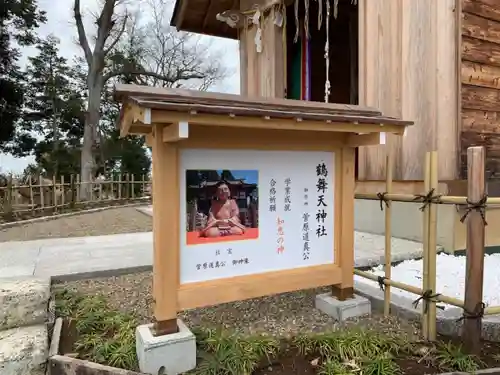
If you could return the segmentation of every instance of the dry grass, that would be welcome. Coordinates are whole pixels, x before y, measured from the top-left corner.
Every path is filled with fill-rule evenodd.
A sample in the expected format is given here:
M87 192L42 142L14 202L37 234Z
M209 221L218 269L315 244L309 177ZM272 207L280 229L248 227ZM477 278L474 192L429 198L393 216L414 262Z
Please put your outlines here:
M47 221L38 222L6 229L0 231L0 242L13 241L24 241L49 238L74 237L143 232L152 231L152 218L140 212L134 207L117 208L111 208L103 211L66 217Z

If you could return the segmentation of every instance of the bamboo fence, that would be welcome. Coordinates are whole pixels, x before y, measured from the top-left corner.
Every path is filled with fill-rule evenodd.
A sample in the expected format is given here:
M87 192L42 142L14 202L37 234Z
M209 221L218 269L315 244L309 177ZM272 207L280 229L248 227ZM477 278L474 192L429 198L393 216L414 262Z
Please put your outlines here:
M467 349L472 352L479 350L481 337L481 324L484 315L500 314L500 306L486 307L482 301L483 291L484 249L485 228L486 224L485 213L487 205L500 205L500 198L487 197L484 178L485 162L484 158L485 152L483 147L470 147L467 152L468 168L468 196L464 197L439 195L435 193L438 187L438 164L436 151L427 152L425 162L424 193L417 195L392 193L392 171L393 155L388 154L386 158L386 192L356 194L355 199L379 200L385 212L385 274L382 278L372 273L355 269L354 274L378 282L384 293L384 315L390 315L391 296L390 291L392 287L404 290L419 296L414 305L422 301L424 305L422 316L422 329L424 337L429 340L436 340L436 301L462 308L464 324L462 338ZM461 221L467 224L466 277L465 301L443 295L436 291L437 205L437 204L466 205L466 211ZM421 202L423 214L423 279L421 288L391 280L391 228L392 202Z
M91 182L81 182L79 175L63 176L59 178L54 177L50 179L40 177L34 178L30 177L22 183L17 183L12 175L8 176L6 186L0 187L0 215L6 218L21 214L35 214L40 212L49 213L56 213L64 209L69 209L79 206L99 203L103 204L130 200L150 198L151 182L146 175L137 180L132 173L113 177L108 180L95 180ZM80 195L80 186L91 185L89 199L84 199Z

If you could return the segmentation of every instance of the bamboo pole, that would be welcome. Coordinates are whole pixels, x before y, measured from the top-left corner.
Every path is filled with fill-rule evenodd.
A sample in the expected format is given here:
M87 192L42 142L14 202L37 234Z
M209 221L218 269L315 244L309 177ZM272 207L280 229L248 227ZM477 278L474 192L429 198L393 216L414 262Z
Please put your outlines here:
M434 200L436 204L455 205L467 205L467 197L463 196L435 196ZM409 202L418 203L423 201L423 199L414 195L410 194L388 194L384 197L388 200L400 202ZM372 200L380 200L378 193L355 193L355 199ZM488 197L486 203L489 205L500 205L500 197Z
M429 275L428 271L429 265L429 205L426 205L423 210L423 266L422 289L423 291L427 291L429 288ZM424 185L424 194L430 191L430 184L431 162L431 155L428 151L425 156ZM424 308L422 311L421 321L422 327L422 332L425 339L428 339L429 334L428 321L428 310Z
M145 176L143 173L142 177L141 192L141 197L145 197L146 195L146 191L145 186L146 188L145 180Z
M80 202L81 197L80 196L80 174L77 174L76 177L76 181L75 185L76 189L76 202L74 203Z
M134 174L131 174L131 198L134 199L135 199L135 179Z
M61 189L61 206L64 207L65 205L65 180L63 174L60 179Z
M38 178L38 184L40 195L40 204L42 211L44 207L44 195L43 184L41 175L39 175Z
M90 190L89 188L90 193L89 202L93 202L94 200L94 184L92 180L92 178L88 183L90 185ZM86 184L88 182L80 182Z
M28 178L29 190L30 198L31 210L34 211L35 209L34 195L33 190L32 180L31 173Z
M14 212L12 203L13 193L13 181L12 174L10 174L7 180L7 187L5 195L4 210L4 214L6 214L7 219L13 219L13 216Z
M55 174L52 179L52 195L54 211L57 211L57 193L56 179Z
M70 176L70 182L71 196L71 200L70 207L74 208L77 198L77 188L75 184L75 177L72 173Z
M126 186L125 184L126 192L126 199L129 199L131 195L130 192L130 175L128 172L126 175Z
M384 285L390 285L396 288L407 291L416 295L422 296L424 292L423 288L414 287L414 286L391 280L384 280ZM458 299L451 297L443 295L439 295L433 298L436 300L443 303L461 308L465 307L464 306L464 302ZM362 271L355 268L354 274L377 282L379 281L379 277L372 273L367 271Z
M489 307L484 310L484 315L493 315L500 314L500 306L491 306L493 307Z
M114 175L115 174L111 173L110 181L111 189L110 188L111 192L110 199L113 200L115 199L114 188Z
M470 315L479 314L478 307L482 305L483 292L484 256L485 234L485 225L481 211L477 208L471 208L470 205L467 217L467 229L466 272L465 299L464 308L465 312L471 319L464 319L463 332L462 336L465 348L469 353L479 354L482 326L482 320L480 316L472 317ZM469 147L467 151L468 185L468 199L471 204L477 204L485 195L485 149L481 146L476 147Z
M437 232L437 204L429 204L429 217L428 222L429 226L428 233L428 278L427 285L428 289L432 291L431 294L436 294L436 282ZM428 340L435 341L436 339L436 304L433 299L429 301L426 301L428 308ZM438 158L437 151L432 151L430 154L430 171L429 175L430 179L430 188L437 192L438 184Z
M385 208L385 271L385 279L391 279L392 242L392 225L391 221L392 209L392 202L388 202ZM387 145L386 166L386 193L390 193L392 190L392 180L393 158L390 145ZM390 316L391 294L391 290L390 285L386 285L384 293L384 316Z
M122 177L121 172L118 176L118 199L121 199L122 197Z

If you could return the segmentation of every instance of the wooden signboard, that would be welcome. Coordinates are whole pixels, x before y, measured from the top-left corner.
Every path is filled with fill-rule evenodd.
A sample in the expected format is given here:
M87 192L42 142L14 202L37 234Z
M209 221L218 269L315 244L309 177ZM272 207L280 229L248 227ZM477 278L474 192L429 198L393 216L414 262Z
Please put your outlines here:
M156 335L176 332L176 316L178 311L285 292L331 285L333 294L341 300L353 296L354 232L355 147L362 145L378 145L384 133L403 134L405 126L411 123L385 117L372 108L279 99L253 99L230 95L119 84L116 88L116 99L123 103L119 126L123 137L129 134L144 134L152 148L153 171L154 293L155 305Z

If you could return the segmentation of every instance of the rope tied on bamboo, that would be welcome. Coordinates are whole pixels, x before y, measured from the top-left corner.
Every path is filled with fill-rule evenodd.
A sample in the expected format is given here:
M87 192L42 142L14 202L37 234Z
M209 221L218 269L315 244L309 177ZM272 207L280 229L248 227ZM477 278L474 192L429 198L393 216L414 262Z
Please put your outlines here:
M436 203L440 203L440 201L441 195L434 195L435 189L433 188L426 194L419 194L414 196L416 197L412 200L415 201L420 201L424 204L420 208L421 211L425 211L423 210L430 204Z
M385 289L385 280L387 280L389 279L384 276L378 276L377 281L381 290L384 291Z
M471 313L464 308L463 312L463 316L461 318L457 319L457 322L464 321L462 320L469 319L481 319L484 317L484 313L486 306L484 302L479 302Z
M489 197L485 194L478 202L472 202L467 199L466 201L467 203L467 207L464 214L463 215L459 221L463 223L466 219L469 213L474 210L479 212L481 216L483 222L485 226L488 225L485 218L485 213L487 205L486 203L488 198Z
M389 205L389 201L386 197L386 194L387 196L388 192L378 192L377 195L378 200L379 198L380 204L380 208L382 212L383 210L383 203L385 203L385 205L388 209Z
M440 293L433 294L433 291L430 289L428 289L418 298L414 301L413 300L412 306L416 309L421 301L424 301L424 314L428 313L429 302L438 302L433 299L441 295Z

